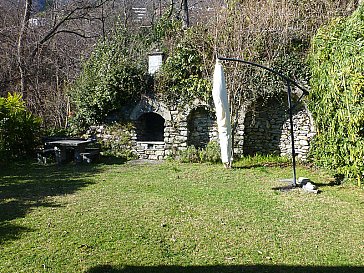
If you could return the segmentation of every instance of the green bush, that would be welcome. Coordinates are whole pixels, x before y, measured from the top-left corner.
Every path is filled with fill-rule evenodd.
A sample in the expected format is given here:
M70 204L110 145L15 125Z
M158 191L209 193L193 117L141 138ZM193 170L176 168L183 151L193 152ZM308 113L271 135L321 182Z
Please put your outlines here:
M183 163L195 163L200 162L199 152L198 149L195 148L195 146L188 146L186 150L180 151L178 155L178 160Z
M116 123L105 126L105 133L111 137L105 138L100 141L102 154L104 156L109 156L114 157L123 158L127 160L136 159L137 155L132 151L131 135L130 132L132 128L132 123ZM96 132L89 132L92 134L96 134ZM91 136L86 136L89 137Z
M221 162L221 155L220 148L219 144L215 141L210 141L206 147L205 149L201 149L200 152L200 158L201 162L206 162L217 163Z
M311 149L312 158L319 165L327 167L342 175L349 177L355 177L359 181L363 178L364 172L364 105L362 101L364 93L364 5L361 5L350 17L336 19L326 26L321 28L313 39L311 52L309 60L312 75L311 84L312 90L310 94L309 107L314 117L317 129L317 134Z
M147 73L147 52L148 46L145 45L147 38L142 39L139 33L133 34L127 33L125 29L117 29L111 38L99 42L89 59L84 63L82 73L70 88L69 92L74 112L74 114L70 122L75 131L81 131L91 125L103 122L108 115L113 111L118 110L124 106L128 106L140 98L140 95L151 90L151 81L150 77Z
M27 109L21 95L16 93L12 95L10 92L6 98L0 96L0 158L20 158L26 155L31 155L34 151L40 131L41 119L31 114Z
M191 102L197 98L207 102L211 99L211 81L212 63L206 63L206 60L212 60L213 52L212 44L208 37L206 38L199 28L190 28L185 34L170 54L163 65L161 70L157 76L157 81L156 88L158 93L161 93L166 100L174 105L177 103L182 105Z
M203 162L217 163L221 161L220 148L219 144L215 141L210 141L206 147L207 148L199 149L195 148L195 146L188 146L186 150L180 152L178 156L179 161L183 162L184 163L205 163Z

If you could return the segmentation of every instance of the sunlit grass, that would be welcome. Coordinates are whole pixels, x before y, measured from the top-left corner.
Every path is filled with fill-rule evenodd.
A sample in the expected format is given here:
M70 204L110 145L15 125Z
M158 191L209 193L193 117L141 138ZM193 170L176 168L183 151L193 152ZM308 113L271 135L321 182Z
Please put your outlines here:
M278 180L291 177L291 166L265 164L263 160L249 159L249 163L239 162L234 169L224 169L221 165L165 163L157 165L135 165L131 164L49 166L28 165L1 171L0 196L1 221L0 226L1 237L0 272L87 272L100 265L121 266L148 266L169 265L173 266L242 265L355 266L362 266L364 262L364 225L363 221L364 195L363 191L350 185L331 186L331 177L321 171L298 167L298 175L308 177L320 186L322 193L318 195L306 193L298 189L288 192L273 190L283 184Z

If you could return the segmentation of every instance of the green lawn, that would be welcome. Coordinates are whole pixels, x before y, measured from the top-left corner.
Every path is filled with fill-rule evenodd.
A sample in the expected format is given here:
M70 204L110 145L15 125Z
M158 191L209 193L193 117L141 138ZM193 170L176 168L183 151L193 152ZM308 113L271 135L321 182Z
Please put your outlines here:
M267 166L261 163L251 167L242 165L226 171L221 165L167 163L150 165L130 164L110 164L52 166L26 165L16 165L0 169L0 272L175 272L364 272L364 194L362 190L348 184L333 186L331 177L321 171L298 167L298 176L308 177L317 184L322 192L318 195L306 193L299 189L284 193L273 188L285 185L278 179L291 177L291 167Z

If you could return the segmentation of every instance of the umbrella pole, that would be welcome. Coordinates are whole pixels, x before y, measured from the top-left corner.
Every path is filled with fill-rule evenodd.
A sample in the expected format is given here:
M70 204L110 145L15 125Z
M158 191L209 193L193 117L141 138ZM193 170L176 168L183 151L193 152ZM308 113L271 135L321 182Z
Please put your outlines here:
M297 104L302 98L304 95L308 95L309 93L305 88L301 87L298 83L279 72L272 69L259 64L239 59L233 58L229 58L221 57L217 56L217 59L227 61L234 61L243 63L249 65L264 69L276 75L277 75L285 81L287 85L287 92L289 108L290 122L290 130L292 150L292 158L293 172L293 176L292 187L296 187L297 186L296 175L296 164L295 155L296 157L294 142L294 135L293 114L293 110ZM292 94L291 85L293 85L302 91L302 95L301 96L296 103L296 105L292 105L292 101L291 94Z
M296 154L295 152L294 137L294 133L293 114L293 109L291 95L291 88L290 83L291 82L287 81L287 93L289 110L290 128L291 142L292 152L292 156L293 176L293 181L292 186L295 187L297 186L296 179L296 162L295 158Z

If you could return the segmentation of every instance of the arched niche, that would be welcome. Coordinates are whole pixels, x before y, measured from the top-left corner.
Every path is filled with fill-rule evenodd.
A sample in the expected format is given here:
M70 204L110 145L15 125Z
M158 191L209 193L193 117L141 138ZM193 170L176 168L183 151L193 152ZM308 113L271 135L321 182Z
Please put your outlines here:
M244 154L248 154L252 155L257 153L264 154L291 155L291 145L290 129L288 109L288 104L284 95L281 97L271 98L265 101L261 100L256 103L246 114L244 122ZM306 158L309 148L309 142L314 134L314 128L311 122L310 114L306 109L303 103L298 103L293 110L293 118L295 145L295 151L298 158ZM296 97L293 97L294 104Z
M187 144L189 146L194 146L197 148L205 148L208 143L209 143L211 139L211 135L213 128L213 120L211 114L208 110L203 107L197 107L190 112L187 118L187 129L188 127Z
M156 113L152 112L148 112L141 115L139 117L136 121L136 133L137 141L164 141L164 125L165 121L163 117L160 115Z

